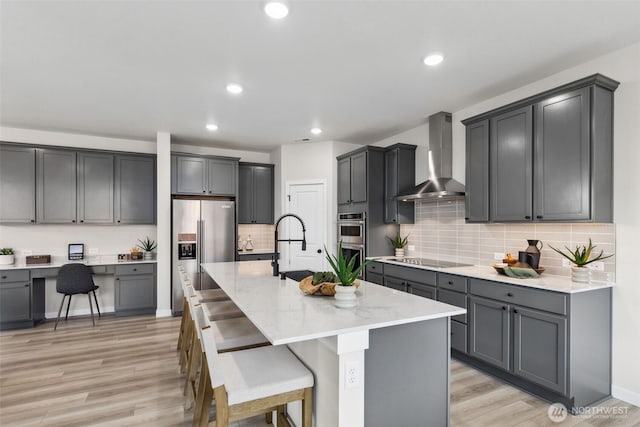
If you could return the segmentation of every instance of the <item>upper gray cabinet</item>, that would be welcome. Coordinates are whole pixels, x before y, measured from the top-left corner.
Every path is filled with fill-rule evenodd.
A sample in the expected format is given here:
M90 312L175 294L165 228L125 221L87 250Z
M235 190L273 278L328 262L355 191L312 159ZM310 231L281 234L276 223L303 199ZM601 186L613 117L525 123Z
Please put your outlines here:
M273 224L274 220L274 165L266 164L240 163L238 169L239 181L237 210L238 208L238 223L243 224Z
M49 149L37 149L37 223L76 223L76 182L77 178L76 151Z
M235 196L237 190L238 158L211 158L194 156L176 155L172 155L172 194L199 195L212 195Z
M367 184L368 174L368 151L365 149L361 149L338 158L338 205L347 206L353 206L355 204L363 204L367 202L367 192L368 188Z
M119 224L156 224L156 172L155 157L139 155L117 155L115 159L116 164L115 173L115 195L114 199L115 211L115 221Z
M537 221L612 222L613 94L619 83L599 73L463 121L467 128L467 220L471 222L518 222ZM488 121L489 158L481 162L487 151L483 146L487 136L483 132ZM484 171L490 169L489 192L485 191ZM490 206L488 218L484 216L486 202Z
M36 148L21 147L9 145L0 145L0 222L34 223L36 219Z
M396 200L396 196L413 188L415 181L415 145L401 144L396 144L386 148L385 154L385 199L384 201L385 223L411 224L414 223L414 213L415 211L413 202L404 202Z
M489 219L489 169L490 165L489 158L489 120L483 120L466 127L466 171L465 194L465 219L469 222L487 222Z
M114 155L97 152L77 152L77 221L81 223L113 223L114 219Z

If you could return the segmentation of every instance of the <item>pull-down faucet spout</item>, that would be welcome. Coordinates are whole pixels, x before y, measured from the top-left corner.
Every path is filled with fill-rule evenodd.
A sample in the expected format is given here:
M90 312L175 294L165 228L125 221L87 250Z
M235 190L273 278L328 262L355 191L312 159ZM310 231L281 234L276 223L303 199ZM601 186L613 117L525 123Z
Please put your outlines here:
M302 250L306 252L306 230L305 225L302 219L298 216L294 214L289 213L283 215L276 221L274 229L274 252L272 264L273 268L273 276L279 276L279 267L278 258L279 260L278 243L281 242L295 242L299 241L302 242ZM302 239L278 239L278 227L281 221L287 217L291 217L295 218L301 223L302 229L303 234Z

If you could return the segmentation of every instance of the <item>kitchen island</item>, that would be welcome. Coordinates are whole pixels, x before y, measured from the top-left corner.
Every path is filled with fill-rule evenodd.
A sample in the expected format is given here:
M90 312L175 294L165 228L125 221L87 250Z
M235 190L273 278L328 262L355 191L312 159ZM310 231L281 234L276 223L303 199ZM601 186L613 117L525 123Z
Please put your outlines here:
M450 317L466 313L461 308L408 294L363 281L357 291L358 305L352 309L336 309L333 297L306 296L298 288L298 283L289 279L283 280L272 276L269 261L251 261L247 262L202 264L203 268L239 307L273 345L286 345L314 372L314 425L349 427L449 425L449 349ZM298 408L290 404L289 415L300 426Z

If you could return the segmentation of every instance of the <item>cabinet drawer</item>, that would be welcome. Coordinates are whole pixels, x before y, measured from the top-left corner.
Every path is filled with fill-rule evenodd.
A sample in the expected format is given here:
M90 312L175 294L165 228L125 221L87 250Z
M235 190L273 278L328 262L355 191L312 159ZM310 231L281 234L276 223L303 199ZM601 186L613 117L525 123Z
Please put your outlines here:
M384 285L384 280L383 275L375 273L367 272L366 277L366 281L380 285Z
M384 273L384 264L380 262L375 262L375 261L370 263L365 266L365 271L368 273L374 273L383 275Z
M428 270L387 264L384 268L384 276L392 276L396 278L412 281L433 286L436 286L436 272Z
M118 265L117 264L115 274L117 275L125 275L148 274L153 274L154 270L153 264L145 264Z
M238 261L247 261L266 260L272 260L273 256L273 253L263 253L259 254L238 254Z
M0 271L0 283L17 282L30 280L30 273L28 269L22 270L8 270Z
M453 275L445 273L438 273L438 277L437 279L439 288L453 290L459 292L467 293L467 278L462 276Z
M466 294L455 292L450 291L445 289L438 289L438 301L439 301L462 308L468 311L467 302L467 298ZM457 315L452 317L452 319L463 323L467 323L467 313L462 315Z
M451 348L467 354L467 325L458 322L452 319L451 324L451 328L450 332L451 336Z
M509 303L565 315L567 314L567 299L566 295L550 291L526 288L513 285L476 279L470 279L470 292L473 294Z
M106 265L103 265L99 266L91 266L92 274L96 275L99 274L106 274L108 273Z
M51 267L53 268L41 268L33 269L30 275L34 278L56 278L60 269L57 267Z

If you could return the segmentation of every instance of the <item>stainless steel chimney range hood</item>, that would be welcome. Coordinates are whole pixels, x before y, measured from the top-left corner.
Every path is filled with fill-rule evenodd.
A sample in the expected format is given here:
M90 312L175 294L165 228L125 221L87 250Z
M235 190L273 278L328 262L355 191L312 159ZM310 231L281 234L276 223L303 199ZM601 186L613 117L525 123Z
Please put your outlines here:
M465 193L464 185L452 178L452 122L451 113L440 112L429 117L429 177L427 181L419 184L410 191L402 193L396 197L397 200L406 201L420 200L424 202L431 202L460 199L464 197Z

